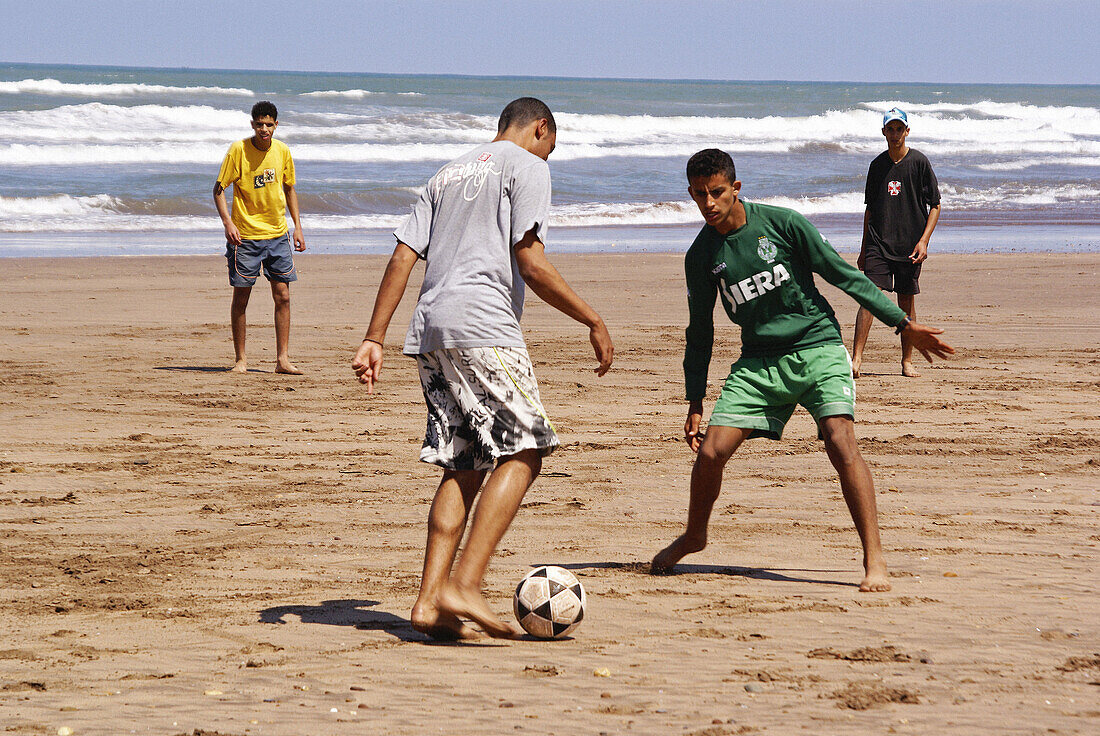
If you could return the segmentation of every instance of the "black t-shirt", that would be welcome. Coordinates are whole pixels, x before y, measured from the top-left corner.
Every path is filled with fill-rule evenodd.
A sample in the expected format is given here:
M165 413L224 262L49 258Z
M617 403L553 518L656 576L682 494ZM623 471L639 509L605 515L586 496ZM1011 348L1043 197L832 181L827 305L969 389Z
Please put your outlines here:
M903 261L907 260L917 242L923 234L930 209L940 204L940 194L936 177L927 158L917 150L910 148L906 156L895 165L887 150L875 158L870 165L866 182L865 202L870 213L868 231L870 244L879 247L886 259Z

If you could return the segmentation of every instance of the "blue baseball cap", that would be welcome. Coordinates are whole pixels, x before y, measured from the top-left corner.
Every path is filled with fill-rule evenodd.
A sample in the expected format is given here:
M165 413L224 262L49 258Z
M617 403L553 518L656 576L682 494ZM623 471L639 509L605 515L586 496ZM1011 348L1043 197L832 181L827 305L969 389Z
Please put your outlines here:
M908 128L907 116L905 112L899 108L895 107L886 112L883 117L883 128L890 122L894 120L899 120L905 124Z

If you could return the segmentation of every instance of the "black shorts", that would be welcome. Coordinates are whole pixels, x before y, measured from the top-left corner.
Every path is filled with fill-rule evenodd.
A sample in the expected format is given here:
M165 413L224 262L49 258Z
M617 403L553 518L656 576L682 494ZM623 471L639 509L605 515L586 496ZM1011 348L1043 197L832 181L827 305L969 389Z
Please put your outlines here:
M878 247L868 246L864 254L864 273L876 286L885 291L893 291L900 295L915 295L920 293L918 280L923 264L913 264L910 260L896 261L886 258Z

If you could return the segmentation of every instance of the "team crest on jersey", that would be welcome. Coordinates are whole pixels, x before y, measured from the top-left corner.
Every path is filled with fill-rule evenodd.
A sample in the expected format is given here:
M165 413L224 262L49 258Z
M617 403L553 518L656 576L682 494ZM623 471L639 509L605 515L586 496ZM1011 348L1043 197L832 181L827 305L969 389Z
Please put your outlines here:
M769 241L767 237L763 235L763 237L758 238L758 254L761 259L768 263L774 262L777 253L777 249L775 245Z
M896 196L900 195L901 191L901 182L896 180L888 182L888 193L892 196Z
M484 162L489 160L493 154L487 152L480 155L477 160L480 162Z

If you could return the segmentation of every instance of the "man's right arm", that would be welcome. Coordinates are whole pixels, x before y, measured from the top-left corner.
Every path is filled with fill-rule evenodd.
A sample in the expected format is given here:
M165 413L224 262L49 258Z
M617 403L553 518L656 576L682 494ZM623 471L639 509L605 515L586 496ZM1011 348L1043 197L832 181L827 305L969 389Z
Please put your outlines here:
M369 393L373 393L373 385L379 378L383 361L382 349L390 321L402 297L412 270L419 258L415 251L404 243L399 241L388 263L379 287L370 322L366 335L352 362L352 367L359 381L367 386Z
M213 188L213 196L216 208L222 221L224 231L227 241L235 245L240 245L241 241L241 236L236 226L232 221L230 211L224 195L225 190L220 181L216 181Z
M702 402L706 392L707 378L713 347L714 326L713 314L717 293L717 284L707 277L705 263L697 263L690 251L685 260L689 313L689 324L685 331L686 343L683 364L686 398L689 402L688 415L684 426L685 438L692 450L697 452L702 439L699 433L703 408Z
M860 251L856 263L857 268L861 271L865 271L865 258L869 232L870 210L869 205L865 210L863 222L863 227Z

